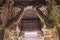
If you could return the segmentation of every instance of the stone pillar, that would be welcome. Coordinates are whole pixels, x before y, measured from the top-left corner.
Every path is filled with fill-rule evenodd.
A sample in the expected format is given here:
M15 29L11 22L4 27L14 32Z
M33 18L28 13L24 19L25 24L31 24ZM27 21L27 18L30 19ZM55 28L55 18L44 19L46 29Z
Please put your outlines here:
M16 38L17 36L17 40L18 40L20 31L19 28L18 23L16 29L17 34Z
M4 40L18 40L18 37L19 37L19 32L20 32L17 25L16 25L11 26L11 28L7 28L5 29ZM14 27L13 27L14 26Z
M4 40L10 40L9 35L10 35L9 30L10 29L5 29L4 38Z
M42 30L44 35L44 40L53 40L53 38L51 30L47 28L43 28Z

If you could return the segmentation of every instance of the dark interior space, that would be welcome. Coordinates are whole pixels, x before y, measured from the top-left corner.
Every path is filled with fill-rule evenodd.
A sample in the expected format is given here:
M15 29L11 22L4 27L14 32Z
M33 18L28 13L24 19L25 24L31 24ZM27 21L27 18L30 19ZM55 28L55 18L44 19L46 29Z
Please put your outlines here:
M20 24L20 27L21 31L32 31L41 30L42 28L42 22L41 24L40 20L34 19L36 20L32 19L34 20L28 19L24 19L26 20L22 20Z

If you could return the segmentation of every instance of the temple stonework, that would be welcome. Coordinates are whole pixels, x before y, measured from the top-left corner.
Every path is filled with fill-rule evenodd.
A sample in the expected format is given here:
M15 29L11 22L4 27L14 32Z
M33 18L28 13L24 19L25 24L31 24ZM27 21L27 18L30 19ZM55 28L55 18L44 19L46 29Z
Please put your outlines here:
M0 9L0 24L2 29L3 27L3 30L1 29L3 32L0 34L3 34L0 40L59 40L59 36L58 35L60 31L59 31L58 26L56 30L56 28L51 20L48 19L50 11L49 8L50 5L49 5L51 1L52 0L5 0L4 2L1 0L1 1L0 6L1 6ZM55 34L55 33L57 30L58 28L58 33ZM49 23L48 25L46 24ZM1 4L3 4L2 6Z

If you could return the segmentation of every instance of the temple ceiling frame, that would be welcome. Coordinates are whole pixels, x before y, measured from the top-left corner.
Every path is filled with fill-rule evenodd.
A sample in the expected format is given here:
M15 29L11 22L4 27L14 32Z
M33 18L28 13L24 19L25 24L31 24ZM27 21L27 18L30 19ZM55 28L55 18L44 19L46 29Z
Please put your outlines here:
M19 19L11 24L14 24L16 23L17 25L23 16L24 14L24 12L19 16ZM43 21L45 24L44 19L42 19L38 12L35 10L35 9L34 7L34 11L36 11L36 15L39 17L43 24ZM13 0L12 1L11 5L10 3L10 8L12 8L13 2L14 4ZM9 1L7 0L7 2L11 2ZM7 5L6 3L5 7ZM11 26L13 25L9 25ZM25 8L26 8L26 7L25 6ZM19 14L19 13L18 12L18 14Z
M44 29L46 27L44 19L42 19L38 12L36 10L36 8L32 8L34 9L30 8L37 13L34 13L37 17L38 15L38 17L41 21L43 25ZM15 25L19 23L23 17L25 13L27 7L25 8L24 9L21 15L17 21L13 23L15 24ZM12 26L11 24L10 26ZM28 10L28 9L27 8L27 10Z

